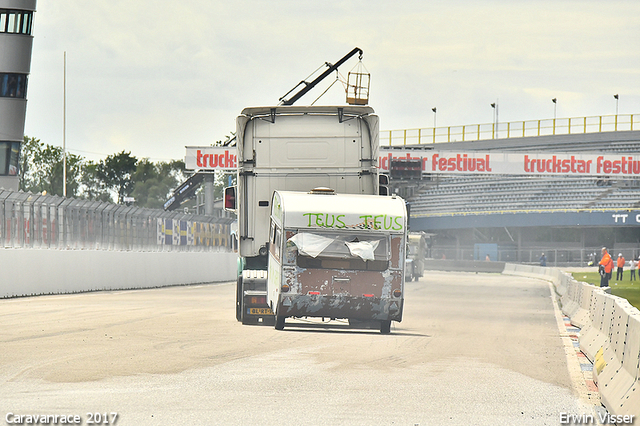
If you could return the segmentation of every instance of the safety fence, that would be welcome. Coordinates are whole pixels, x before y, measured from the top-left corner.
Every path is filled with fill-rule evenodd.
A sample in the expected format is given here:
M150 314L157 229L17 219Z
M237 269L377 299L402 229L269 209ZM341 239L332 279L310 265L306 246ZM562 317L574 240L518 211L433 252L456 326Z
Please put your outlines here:
M640 417L640 311L629 304L627 300L610 294L602 288L574 280L570 275L555 268L545 268L534 266L507 264L502 274L542 278L553 282L561 301L562 312L570 318L572 324L580 328L579 337L579 348L593 364L593 378L598 387L603 405L615 416L629 416Z
M611 115L534 120L497 123L464 125L443 127L418 128L395 130L385 130L380 132L380 145L392 146L442 143L507 138L605 132L618 131L640 130L640 114L617 114Z
M590 262L597 265L596 255L600 253L601 247L569 248L555 248L547 247L525 248L519 249L499 246L494 250L480 250L476 247L462 247L433 246L430 250L430 257L437 260L448 259L448 260L467 261L476 260L485 261L488 253L490 261L521 263L538 265L542 262L551 267L582 266L588 266ZM637 259L640 254L640 248L617 248L613 247L611 252L621 253L627 259ZM593 271L597 271L596 266Z
M152 251L191 251L232 250L231 225L234 219L221 210L216 216L195 215L176 211L172 212L125 205L0 189L0 247L11 248L74 249Z

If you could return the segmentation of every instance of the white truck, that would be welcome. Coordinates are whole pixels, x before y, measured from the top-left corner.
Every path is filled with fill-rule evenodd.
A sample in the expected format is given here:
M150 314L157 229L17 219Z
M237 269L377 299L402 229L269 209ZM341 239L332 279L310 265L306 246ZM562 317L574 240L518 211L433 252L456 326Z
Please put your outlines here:
M225 191L225 207L238 213L238 245L241 262L237 286L236 309L237 319L245 324L274 323L276 318L267 298L267 270L270 241L269 222L274 191L289 191L308 192L318 187L330 188L338 194L358 194L379 196L381 189L378 171L378 118L370 106L279 106L245 108L237 119L236 142L238 157L237 186ZM401 263L404 269L404 244Z
M422 232L409 232L407 236L407 246L406 253L407 257L405 267L405 277L406 281L411 281L413 280L418 281L418 279L424 275L425 261L427 254L427 236Z

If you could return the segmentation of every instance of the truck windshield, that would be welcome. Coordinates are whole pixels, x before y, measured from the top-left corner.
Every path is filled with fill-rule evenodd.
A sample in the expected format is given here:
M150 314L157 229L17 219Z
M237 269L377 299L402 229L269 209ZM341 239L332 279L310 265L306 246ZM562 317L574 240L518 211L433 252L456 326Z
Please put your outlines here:
M297 265L306 268L363 270L387 270L390 255L388 237L381 235L358 233L341 234L335 233L313 233L301 232L291 237L287 242L287 258L293 260L297 250Z

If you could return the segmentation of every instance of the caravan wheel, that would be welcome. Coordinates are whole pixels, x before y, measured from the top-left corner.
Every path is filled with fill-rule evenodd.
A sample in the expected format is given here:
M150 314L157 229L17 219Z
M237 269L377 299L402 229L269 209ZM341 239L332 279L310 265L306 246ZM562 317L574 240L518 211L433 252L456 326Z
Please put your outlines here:
M276 316L275 327L276 330L283 330L285 325L285 317L283 316Z

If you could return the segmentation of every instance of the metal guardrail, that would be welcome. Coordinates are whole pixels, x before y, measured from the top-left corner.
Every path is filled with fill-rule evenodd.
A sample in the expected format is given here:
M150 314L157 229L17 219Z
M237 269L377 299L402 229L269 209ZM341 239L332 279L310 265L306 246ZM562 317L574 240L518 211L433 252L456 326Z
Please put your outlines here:
M611 115L550 119L467 125L443 127L420 128L396 130L385 130L380 132L380 144L387 146L414 145L420 144L486 140L493 139L540 136L593 133L615 131L640 130L640 114L618 114Z
M505 209L485 210L458 212L430 212L422 213L418 211L418 207L415 207L415 211L411 211L411 217L421 218L424 217L445 217L468 216L484 215L507 214L524 214L547 213L595 213L600 212L604 213L609 212L615 213L626 212L633 212L639 210L635 208L567 208L533 209Z
M230 226L234 219L223 214L217 217L197 215L94 201L69 198L0 189L0 248L78 249L101 250L166 251L189 251L232 250Z

